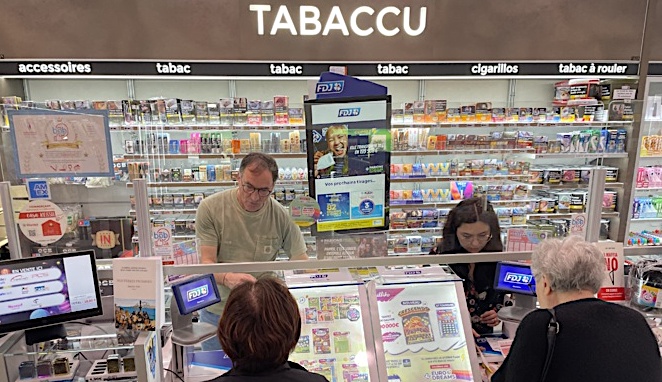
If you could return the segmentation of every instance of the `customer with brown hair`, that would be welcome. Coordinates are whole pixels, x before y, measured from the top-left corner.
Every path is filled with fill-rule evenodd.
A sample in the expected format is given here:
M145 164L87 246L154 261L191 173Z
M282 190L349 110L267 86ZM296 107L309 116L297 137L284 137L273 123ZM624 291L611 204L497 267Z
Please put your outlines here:
M287 359L294 349L301 334L301 318L297 302L284 284L274 277L260 277L255 281L247 281L235 287L230 294L218 327L218 336L223 350L233 362L233 369L210 382L226 382L239 381L244 382L268 380L272 382L288 381L295 382L329 382L323 376L309 372L301 366Z

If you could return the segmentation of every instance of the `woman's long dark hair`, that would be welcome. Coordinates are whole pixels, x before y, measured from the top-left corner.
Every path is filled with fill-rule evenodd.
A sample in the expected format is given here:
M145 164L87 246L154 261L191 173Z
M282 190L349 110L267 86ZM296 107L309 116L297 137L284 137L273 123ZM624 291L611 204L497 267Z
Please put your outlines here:
M491 239L483 248L480 252L503 252L503 246L500 235L500 228L497 216L491 204L485 199L481 197L474 197L462 201L450 211L443 229L443 239L440 245L437 249L437 253L453 253L466 251L461 245L457 237L457 230L462 224L469 223L483 222L490 227Z

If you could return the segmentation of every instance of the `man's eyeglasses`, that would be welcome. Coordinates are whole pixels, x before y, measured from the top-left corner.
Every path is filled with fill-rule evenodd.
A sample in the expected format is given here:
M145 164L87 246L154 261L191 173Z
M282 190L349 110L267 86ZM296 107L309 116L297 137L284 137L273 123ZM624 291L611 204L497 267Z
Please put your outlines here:
M242 188L244 192L250 195L257 191L258 195L261 197L265 197L269 196L272 192L272 190L268 188L256 188L251 185L247 184L242 184Z

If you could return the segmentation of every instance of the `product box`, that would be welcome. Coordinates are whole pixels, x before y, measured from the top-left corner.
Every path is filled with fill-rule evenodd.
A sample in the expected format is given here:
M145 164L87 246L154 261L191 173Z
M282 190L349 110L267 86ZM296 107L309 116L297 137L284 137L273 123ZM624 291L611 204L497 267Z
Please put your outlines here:
M274 105L275 125L287 125L289 122L289 117L288 113L289 107L289 96L274 96Z
M210 126L211 125L219 125L220 123L220 110L219 103L208 103L207 105L208 117Z
M124 117L122 105L122 101L116 100L111 100L106 103L109 116L109 123L115 125L120 125L124 122ZM51 103L51 107L55 105Z
M289 113L289 124L292 125L304 125L304 113L303 115L304 109L302 108L289 108L288 115Z
M447 101L445 100L435 100L434 103L435 111L437 115L437 122L446 122L447 120Z
M507 119L506 118L505 108L492 108L492 121L495 122L503 122Z
M201 124L207 124L209 121L209 117L208 106L207 102L195 102L195 115L196 123Z
M506 122L519 122L520 118L519 119L520 112L519 108L506 108Z
M183 124L190 124L196 122L195 115L195 105L194 101L190 100L180 100L180 108L182 120Z
M140 100L142 101L138 101L138 108L139 106L138 114L138 118L140 122L144 124L148 124L152 123L152 119L151 108L150 102L146 100Z
M407 124L409 123L413 123L414 121L414 108L413 110L414 105L413 102L403 103L403 111L404 109L403 116L403 123Z
M274 101L272 100L261 101L261 121L262 125L270 126L274 124Z
M247 99L243 97L234 97L233 100L233 125L243 126L247 124Z
M404 109L399 108L401 109L392 109L392 123L396 124L400 124L404 123Z
M438 117L435 108L435 101L433 100L428 100L424 101L424 122L427 123L437 123L438 121Z
M611 121L632 121L634 118L634 104L629 100L615 100L609 103L608 119Z
M519 121L522 122L532 122L533 120L533 109L524 107L519 109Z
M167 123L175 124L179 124L182 122L182 118L180 106L180 99L171 98L169 99L165 99L166 115Z
M75 100L74 103L74 108L77 110L87 110L91 109L91 106L90 101L86 100Z
M258 126L262 124L261 100L249 100L247 107L247 124L251 126Z
M417 101L413 102L413 122L417 124L424 123L425 121L425 102L423 101Z
M491 102L480 102L475 105L476 121L479 122L490 122L492 118L491 112L492 106Z
M474 105L467 105L461 107L460 117L462 122L475 122L476 120L476 106Z
M152 116L152 123L164 124L168 122L166 110L166 103L165 99L158 99L150 101L151 112Z
M223 126L232 126L234 118L233 105L233 99L229 98L220 99L219 111L220 117L220 124Z
M461 113L460 108L448 108L447 111L447 122L452 123L456 123L461 122Z

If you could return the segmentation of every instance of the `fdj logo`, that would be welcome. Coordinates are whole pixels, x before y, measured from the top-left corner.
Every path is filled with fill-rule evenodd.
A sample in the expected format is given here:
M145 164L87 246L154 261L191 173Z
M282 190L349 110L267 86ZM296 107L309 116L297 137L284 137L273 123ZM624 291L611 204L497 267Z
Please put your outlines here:
M341 93L344 88L344 81L329 81L325 82L318 82L316 88L316 94L326 94Z
M207 296L209 292L208 291L208 287L207 285L203 285L203 286L192 289L188 291L187 292L187 301L190 302L197 299Z
M346 109L341 109L339 110L338 117L345 117L358 116L360 113L361 108L344 108Z
M58 123L52 128L52 132L57 140L63 140L67 138L68 136L68 129L66 125L62 123Z
M532 278L532 276L530 275L516 273L508 272L506 276L504 281L518 284L522 284L527 285L531 284Z

